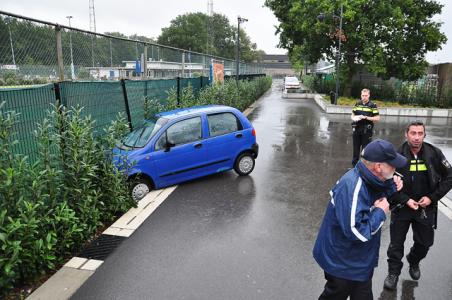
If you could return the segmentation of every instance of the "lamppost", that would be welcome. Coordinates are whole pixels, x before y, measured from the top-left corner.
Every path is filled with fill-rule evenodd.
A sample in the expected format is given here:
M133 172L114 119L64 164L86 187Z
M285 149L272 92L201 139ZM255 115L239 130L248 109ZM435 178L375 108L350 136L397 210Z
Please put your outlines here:
M338 16L334 14L332 14L333 19L339 19L339 32L337 33L338 39L338 50L335 56L336 81L335 93L334 98L334 102L335 106L337 103L337 99L339 95L339 81L340 61L341 51L342 31L343 9L343 4L341 4L340 7L340 15ZM320 22L322 22L326 18L326 14L322 13L317 17Z
M237 46L236 65L236 83L238 84L240 69L240 36L239 38L240 30L240 24L248 21L248 19L238 16L237 19L238 23L237 32Z
M10 24L11 18L6 16L5 21L8 26L8 27L10 42L12 56L12 59L14 67L15 69L16 65L14 50L13 45L12 36L10 28Z
M71 65L71 77L73 81L75 78L75 72L73 60L73 54L72 41L71 34L72 30L69 31L70 43L70 47ZM67 16L69 23L69 27L72 28L71 25L71 18L73 18L73 16Z

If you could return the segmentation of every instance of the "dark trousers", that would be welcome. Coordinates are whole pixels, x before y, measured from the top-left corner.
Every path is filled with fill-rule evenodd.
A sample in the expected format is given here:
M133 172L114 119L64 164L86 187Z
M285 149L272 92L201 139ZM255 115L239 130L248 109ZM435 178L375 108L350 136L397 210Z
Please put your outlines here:
M330 274L325 272L324 274L327 281L325 285L324 290L320 296L318 300L329 300L327 299L336 300L346 300L350 295L350 300L373 300L372 285L372 278L364 282L356 281L349 280L336 277Z
M390 229L390 244L387 251L388 270L390 274L400 275L403 265L402 260L404 253L404 244L410 225L412 226L414 243L410 250L407 259L410 264L417 265L427 255L429 248L433 245L434 239L434 230L431 225L421 223L415 220L400 220L395 218L391 218Z
M352 165L355 166L359 160L361 151L371 142L372 138L372 130L370 129L366 131L355 128L353 132L353 152Z

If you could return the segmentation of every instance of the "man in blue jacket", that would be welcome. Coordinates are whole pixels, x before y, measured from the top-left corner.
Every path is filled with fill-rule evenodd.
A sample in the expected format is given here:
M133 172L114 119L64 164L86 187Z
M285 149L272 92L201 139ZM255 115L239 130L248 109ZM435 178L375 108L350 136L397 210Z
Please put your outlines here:
M407 159L398 153L393 145L385 140L377 139L366 146L362 152L360 161L340 179L330 192L331 196L313 251L314 258L324 271L326 282L324 290L318 299L346 299L350 296L350 300L359 299L373 299L372 290L372 278L374 269L377 265L380 243L380 229L386 218L386 214L389 210L388 198L403 188L403 183L399 176L394 176L395 169L403 167L407 164Z

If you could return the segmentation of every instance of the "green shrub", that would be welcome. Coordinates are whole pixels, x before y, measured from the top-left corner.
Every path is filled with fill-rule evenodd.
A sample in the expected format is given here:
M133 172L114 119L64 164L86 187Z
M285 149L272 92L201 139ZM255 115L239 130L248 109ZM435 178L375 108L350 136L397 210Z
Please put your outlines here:
M81 109L66 110L62 107L56 107L38 127L35 133L38 145L38 160L31 165L27 158L12 152L10 147L14 142L13 129L18 117L14 112L3 113L0 105L0 200L0 266L0 298L17 283L30 281L60 264L68 254L74 253L104 222L111 222L119 212L124 212L135 205L128 192L127 178L114 167L110 153L115 141L129 129L122 115L105 130L105 134L101 137L93 138L93 121L88 117L82 117Z
M241 80L237 83L234 79L229 79L222 83L216 83L210 86L207 86L201 89L197 98L191 85L182 89L178 105L176 88L171 89L168 93L168 101L160 107L161 111L167 111L175 109L179 107L189 107L193 106L214 104L225 105L235 107L240 110L244 110L248 106L267 90L271 87L271 77L261 77L251 81Z

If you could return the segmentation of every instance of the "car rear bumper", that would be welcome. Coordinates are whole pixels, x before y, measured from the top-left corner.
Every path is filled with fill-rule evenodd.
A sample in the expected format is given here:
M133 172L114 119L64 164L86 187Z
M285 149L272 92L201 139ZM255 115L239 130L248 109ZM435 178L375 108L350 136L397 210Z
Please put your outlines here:
M254 144L253 144L251 148L254 154L254 158L257 158L258 156L259 149L259 145L256 143Z

